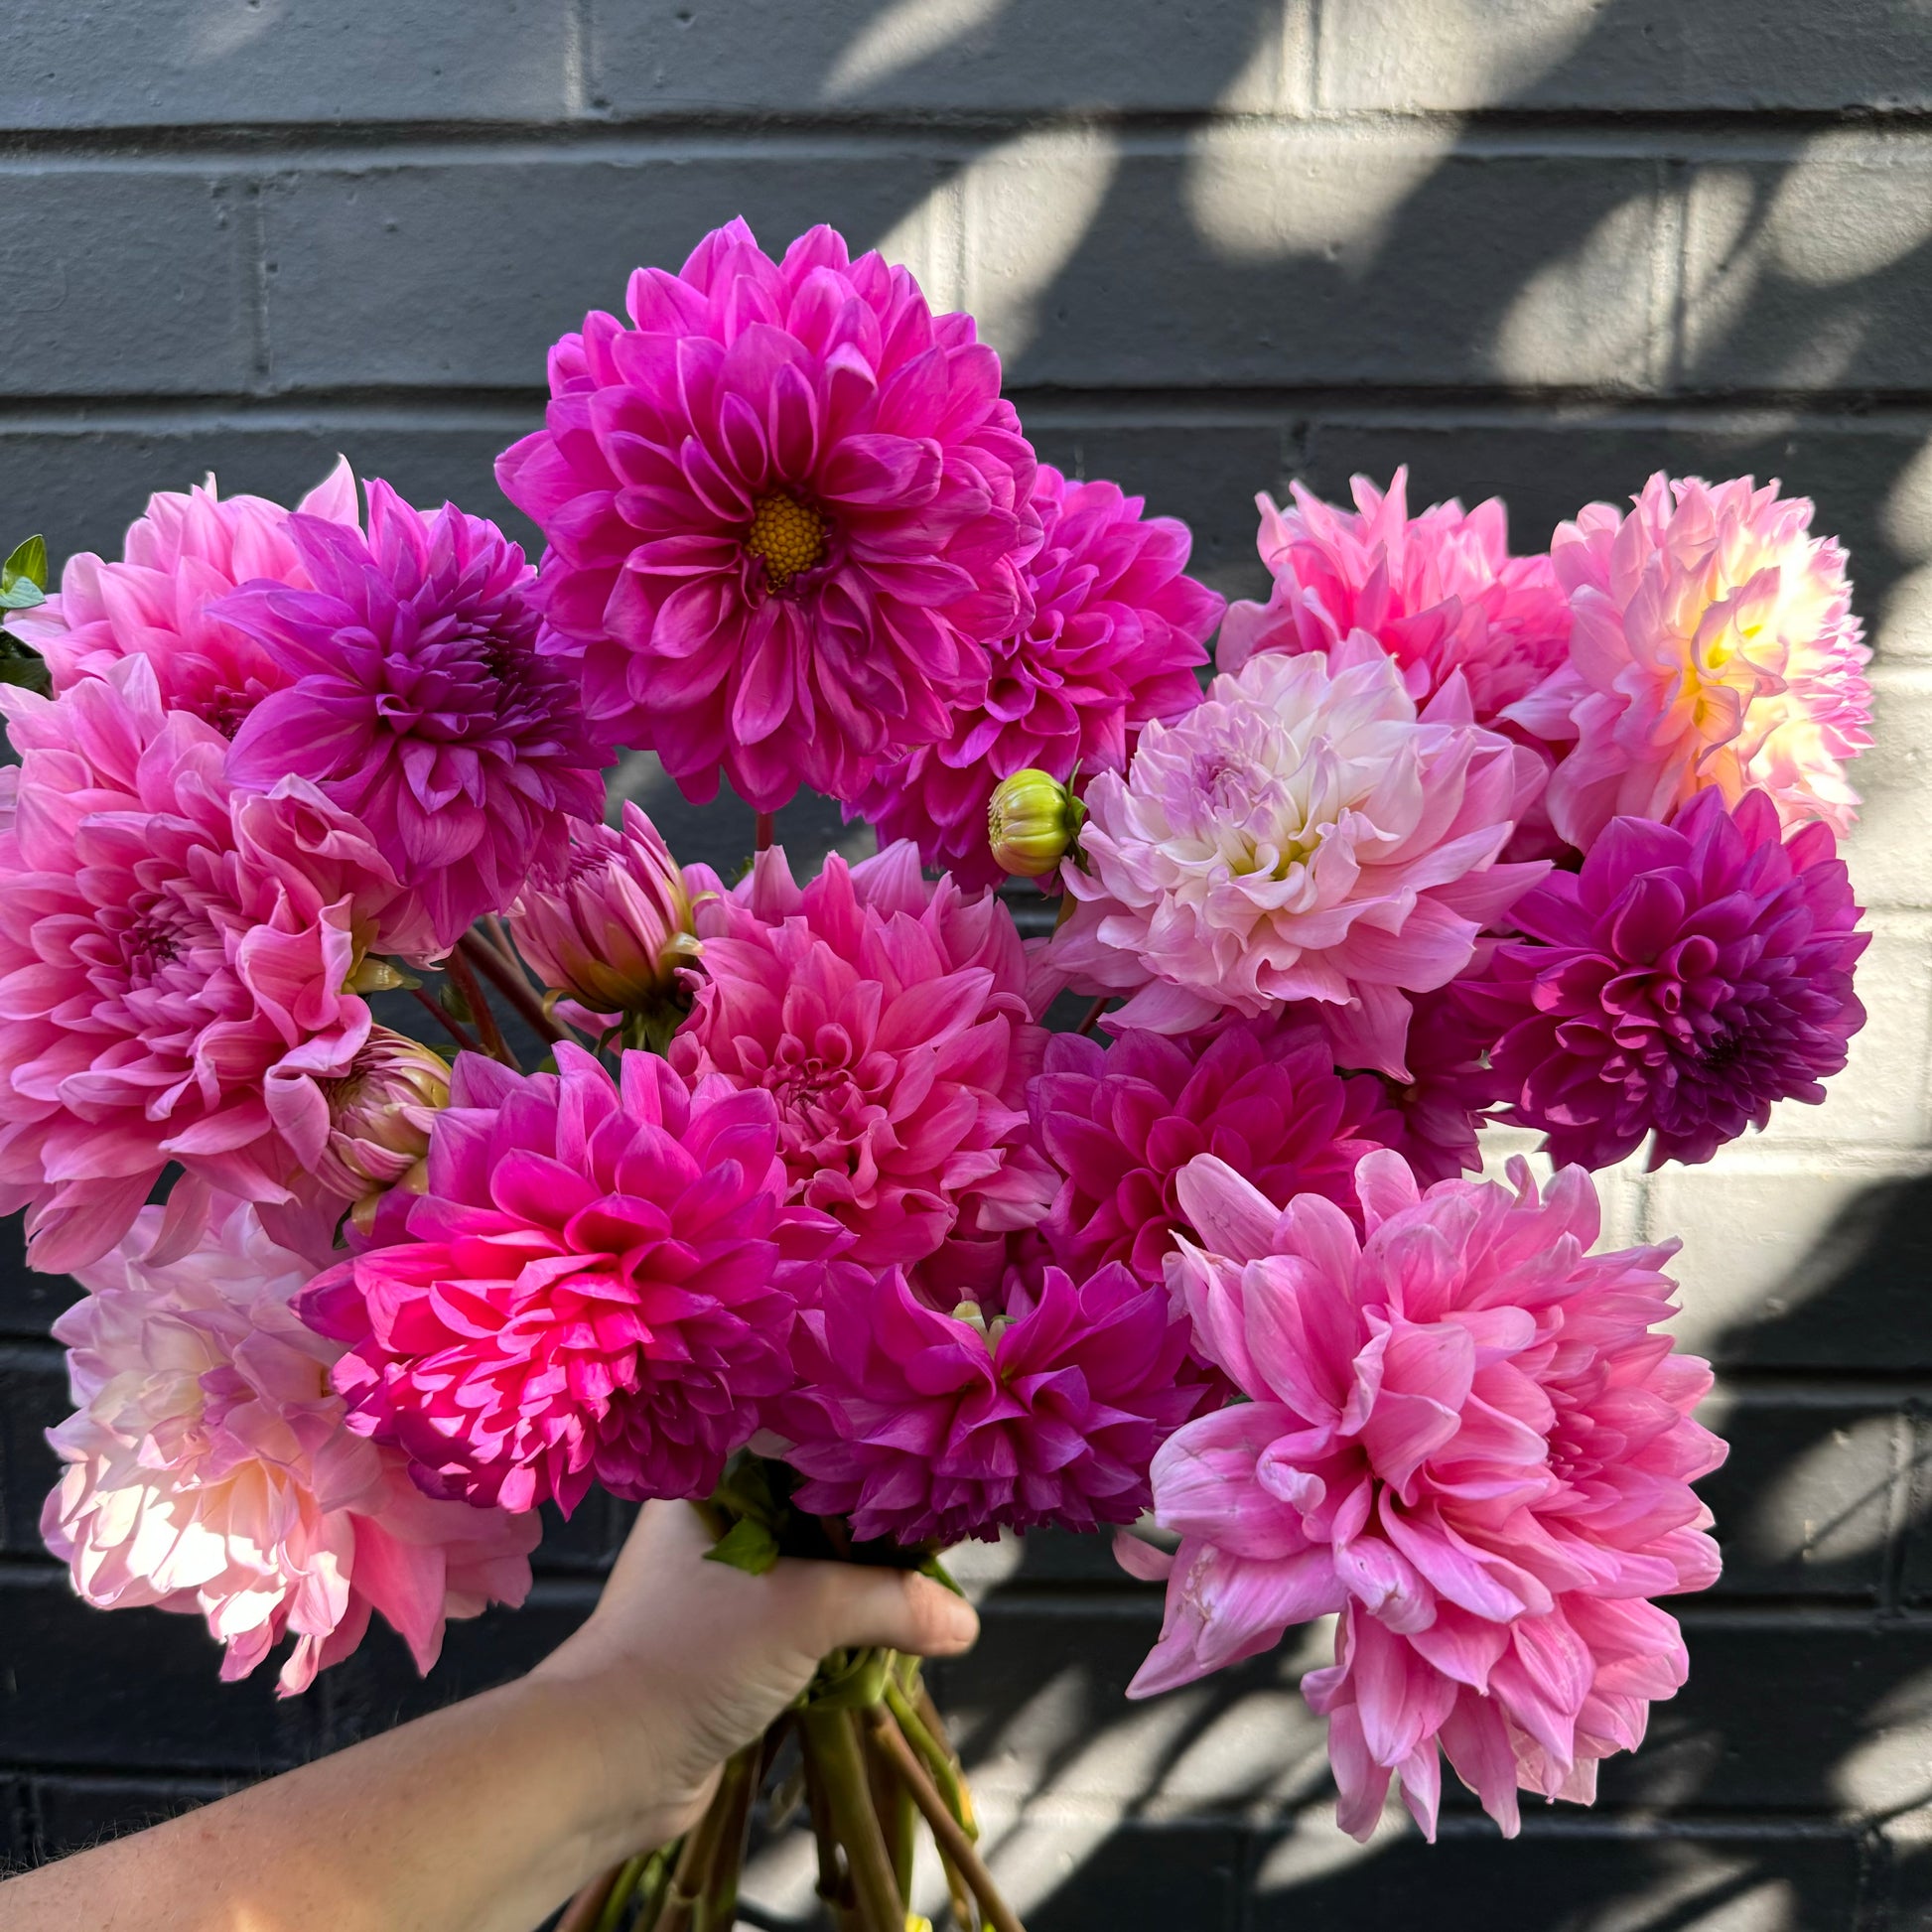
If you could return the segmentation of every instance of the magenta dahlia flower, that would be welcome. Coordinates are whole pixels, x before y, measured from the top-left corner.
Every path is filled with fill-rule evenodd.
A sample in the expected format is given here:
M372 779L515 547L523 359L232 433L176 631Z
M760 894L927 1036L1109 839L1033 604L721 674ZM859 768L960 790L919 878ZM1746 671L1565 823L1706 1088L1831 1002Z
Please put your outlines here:
M249 495L220 498L212 477L190 492L158 492L126 534L123 559L109 562L91 553L76 554L64 567L60 591L41 606L8 616L5 627L47 659L56 693L131 655L145 656L153 667L165 706L193 712L230 739L260 698L288 681L276 658L209 607L241 584L262 579L307 589L307 566L289 531L290 512L272 501ZM322 484L299 501L297 513L350 527L357 526L356 484L345 458Z
M1654 1132L1650 1164L1703 1162L1751 1124L1762 1129L1781 1098L1819 1103L1866 1015L1854 990L1854 966L1869 941L1829 825L1815 820L1784 841L1774 801L1753 790L1730 811L1714 789L1697 794L1668 827L1632 817L1611 820L1577 874L1555 873L1517 905L1512 916L1525 938L1498 948L1486 979L1468 983L1467 996L1501 1035L1492 1051L1492 1091L1509 1104L1503 1118L1545 1131L1553 1160L1596 1169L1626 1157Z
M450 1107L435 1119L425 1194L408 1210L408 1240L361 1253L318 1281L300 1304L305 1321L349 1348L333 1371L355 1431L400 1448L425 1492L524 1511L551 1497L569 1514L595 1481L622 1498L703 1496L759 1424L759 1405L790 1384L787 1339L795 1306L837 1240L831 1222L789 1206L771 1101L711 1078L688 1087L659 1057L625 1052L619 1081L582 1048L561 1044L558 1074L522 1076L473 1054L457 1059Z
M841 1286L801 1313L795 1341L801 1387L775 1411L789 1460L807 1479L793 1498L805 1510L848 1518L855 1537L939 1546L1051 1523L1076 1531L1133 1521L1149 1503L1148 1463L1162 1441L1198 1408L1211 1386L1188 1362L1188 1324L1171 1317L1167 1298L1113 1265L1080 1284L1054 1266L1026 1279L1014 1269L990 1308L965 1300L948 1314L925 1305L897 1268L872 1281L856 1268L840 1266Z
M1863 670L1870 655L1851 608L1844 553L1835 539L1810 536L1811 502L1741 479L1713 485L1656 474L1623 516L1610 504L1592 504L1556 532L1551 555L1576 615L1570 661L1510 714L1544 739L1575 740L1551 780L1547 801L1556 830L1585 851L1614 815L1662 820L1700 788L1713 787L1732 806L1752 787L1769 793L1787 827L1821 817L1842 834L1851 828L1858 802L1842 764L1868 747L1871 694Z
M913 838L926 865L949 870L969 889L997 884L1002 874L988 847L988 804L999 781L1027 768L1043 770L1059 780L1125 767L1144 725L1178 718L1200 700L1194 668L1208 661L1204 644L1220 619L1225 600L1184 574L1191 539L1183 522L1143 516L1144 498L1126 496L1111 482L1071 483L1050 466L1040 465L1033 495L1044 541L1026 571L1034 615L1024 628L993 643L991 676L984 702L956 713L948 736L885 768L848 814L874 823L883 841Z
M1392 1774L1423 1831L1434 1837L1443 1753L1508 1836L1518 1829L1517 1789L1590 1802L1598 1759L1641 1741L1650 1701L1671 1696L1687 1675L1678 1623L1646 1598L1707 1587L1720 1574L1710 1515L1689 1486L1724 1460L1725 1446L1690 1418L1713 1381L1707 1363L1674 1353L1654 1329L1671 1314L1670 1245L1590 1256L1600 1217L1587 1174L1565 1169L1541 1199L1523 1161L1511 1163L1511 1188L1452 1179L1422 1193L1397 1154L1370 1154L1357 1173L1367 1238L1327 1199L1304 1193L1283 1211L1213 1157L1197 1157L1178 1185L1201 1246L1183 1242L1169 1278L1193 1317L1196 1345L1252 1399L1182 1427L1155 1456L1155 1520L1181 1538L1171 1565L1143 1545L1125 1551L1137 1574L1169 1573L1166 1628L1129 1692L1147 1697L1274 1646L1289 1626L1339 1611L1335 1664L1303 1679L1307 1701L1327 1719L1341 1827L1364 1841L1377 1823Z
M1483 1112L1494 1095L1485 1057L1500 1030L1476 1014L1465 995L1463 978L1415 998L1408 1043L1409 1079L1388 1083L1388 1102L1398 1127L1384 1137L1385 1143L1402 1155L1422 1184L1429 1185L1482 1168L1477 1138ZM1494 942L1484 940L1464 978L1481 971Z
M437 1660L447 1618L477 1616L490 1601L518 1605L529 1591L536 1521L424 1497L403 1477L401 1456L350 1434L328 1374L337 1349L301 1324L291 1304L313 1275L314 1263L270 1240L252 1206L218 1196L200 1245L168 1266L145 1258L162 1216L150 1207L115 1251L76 1272L88 1293L57 1319L77 1412L49 1435L67 1469L43 1510L42 1533L86 1602L104 1608L148 1605L202 1616L224 1649L222 1679L246 1677L285 1636L296 1639L278 1675L281 1694L297 1693L358 1645L375 1610L403 1636L422 1672Z
M315 588L249 587L219 602L215 615L251 637L279 665L284 685L252 708L236 733L227 770L237 784L265 789L289 773L306 779L359 820L423 912L435 951L447 950L479 914L507 908L537 854L562 846L568 818L601 818L604 797L598 750L586 733L574 679L536 649L538 621L522 552L491 524L447 504L432 516L416 511L379 481L368 483L368 533L326 519L292 516L286 527Z
M1377 1078L1338 1076L1324 1035L1313 1026L1243 1021L1213 1035L1173 1039L1131 1029L1107 1048L1078 1035L1055 1034L1047 1043L1042 1072L1030 1083L1029 1099L1038 1143L1065 1176L1042 1228L1058 1260L1078 1277L1109 1263L1124 1263L1144 1282L1159 1287L1176 1233L1189 1232L1174 1191L1177 1175L1194 1156L1211 1151L1280 1205L1304 1190L1318 1192L1357 1216L1352 1176L1360 1158L1399 1132Z
M1238 602L1229 607L1217 650L1218 669L1236 672L1259 652L1329 651L1356 629L1368 633L1398 662L1410 695L1421 704L1458 669L1468 685L1475 718L1486 726L1563 664L1572 623L1567 602L1548 556L1510 557L1505 506L1494 497L1466 512L1455 499L1408 516L1406 468L1398 469L1386 494L1361 475L1350 482L1356 512L1339 509L1292 483L1292 507L1281 510L1265 492L1257 498L1262 520L1257 547L1275 582L1267 605Z
M138 653L48 702L16 687L0 687L0 709L22 759L15 806L0 835L0 1205L31 1208L32 1265L59 1273L100 1258L123 1237L170 1161L187 1171L175 1190L169 1242L187 1239L209 1186L273 1207L290 1203L306 1183L300 1155L277 1125L270 1090L343 1072L366 1040L371 1016L349 987L364 943L379 930L396 883L357 825L297 779L263 795L233 795L223 774L227 741L192 713L164 711L151 660Z
M778 847L759 855L752 875L733 893L700 867L690 868L706 976L690 1019L671 1043L670 1058L692 1080L712 1074L775 1100L792 1198L833 1216L853 1236L853 1259L874 1268L920 1262L946 1241L990 1240L1040 1220L1055 1182L1029 1136L1025 1081L1038 1066L1047 1036L1029 1015L1022 945L1008 909L992 895L965 896L947 879L928 886L911 843L901 842L854 868L836 854L801 892Z
M631 327L599 312L552 349L547 424L498 458L498 482L548 539L538 590L558 650L581 658L586 706L612 738L654 750L689 798L710 799L721 767L756 809L775 810L802 784L853 800L882 762L948 736L954 711L986 695L989 648L1028 621L1021 567L1038 543L1034 455L1000 389L1000 364L964 315L933 316L910 274L870 253L855 261L832 228L814 227L773 263L739 219L702 240L678 274L639 268L627 289Z
M1463 681L1453 674L1419 716L1393 661L1359 631L1327 653L1259 655L1237 675L1216 677L1203 703L1173 726L1150 725L1126 776L1103 772L1088 789L1081 864L1063 863L1061 878L1074 906L1047 949L1047 960L1083 991L1133 995L1106 1024L1179 1034L1207 1025L1225 1010L1257 1018L1299 999L1353 1006L1362 1064L1404 1079L1410 994L1442 986L1469 963L1477 934L1546 869L1496 860L1544 777L1534 753L1472 723Z

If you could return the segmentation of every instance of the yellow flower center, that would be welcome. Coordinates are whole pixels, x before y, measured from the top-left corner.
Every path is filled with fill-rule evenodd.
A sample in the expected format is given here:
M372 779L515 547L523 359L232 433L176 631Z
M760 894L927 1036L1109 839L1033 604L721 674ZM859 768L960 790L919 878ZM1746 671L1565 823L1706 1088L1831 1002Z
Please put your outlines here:
M826 551L824 522L818 512L785 491L776 491L755 498L753 520L744 540L746 548L763 562L768 587L775 591L784 589L796 575L822 562Z

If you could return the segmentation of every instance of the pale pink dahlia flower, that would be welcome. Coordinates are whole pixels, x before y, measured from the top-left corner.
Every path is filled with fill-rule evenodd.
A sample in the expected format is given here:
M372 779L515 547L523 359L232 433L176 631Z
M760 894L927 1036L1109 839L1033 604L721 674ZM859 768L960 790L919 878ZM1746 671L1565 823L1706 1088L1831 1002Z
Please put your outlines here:
M368 1036L370 1012L347 987L396 884L357 826L296 779L265 795L232 794L223 773L227 742L190 712L164 712L151 660L138 654L49 700L0 686L0 708L22 759L16 806L0 838L0 1208L31 1207L32 1264L59 1273L102 1256L123 1236L171 1160L187 1170L172 1198L170 1242L188 1238L209 1185L270 1206L288 1204L303 1181L301 1156L278 1126L275 1089L341 1074Z
M204 1616L224 1651L222 1679L246 1677L286 1635L296 1639L278 1674L281 1694L297 1693L357 1646L375 1609L402 1635L425 1673L439 1654L446 1618L476 1616L490 1602L520 1604L531 1585L528 1555L539 1535L537 1522L423 1497L403 1475L401 1456L350 1434L328 1372L338 1349L305 1327L291 1308L315 1264L269 1239L252 1206L219 1196L201 1244L172 1265L143 1259L162 1217L150 1207L117 1250L75 1273L89 1293L57 1319L77 1412L49 1436L68 1468L43 1510L42 1533L87 1602L105 1608L147 1605Z
M436 951L447 950L479 914L507 908L537 854L562 844L568 819L602 817L600 756L586 732L574 679L535 649L539 619L527 595L532 578L521 551L492 524L448 504L432 515L416 511L379 481L368 483L368 533L325 519L294 516L286 527L315 588L249 587L220 602L216 614L248 634L279 665L284 685L257 704L237 730L227 769L235 783L264 789L290 773L306 779L361 822L423 913Z
M433 1124L425 1194L408 1208L407 1239L361 1253L316 1282L300 1311L318 1331L349 1345L333 1373L356 1431L400 1448L425 1492L524 1511L551 1497L569 1514L595 1481L621 1497L704 1496L759 1424L759 1405L790 1384L787 1344L796 1299L810 1290L838 1233L824 1217L783 1204L786 1182L772 1102L710 1078L691 1089L656 1055L625 1052L619 1081L580 1047L558 1046L559 1074L522 1076L473 1054L457 1059L450 1106Z
M1597 1169L1623 1159L1654 1134L1649 1165L1704 1162L1748 1126L1763 1128L1781 1099L1821 1103L1866 1014L1854 989L1855 966L1870 940L1829 825L1814 820L1785 840L1773 801L1752 790L1730 811L1716 790L1699 792L1666 827L1638 817L1612 819L1576 873L1554 873L1519 902L1512 915L1523 937L1498 947L1487 973L1463 991L1496 1034L1488 1085L1510 1121L1544 1130L1552 1159Z
M912 837L926 865L948 870L969 889L993 885L1003 876L988 847L988 804L1000 780L1032 767L1061 780L1124 768L1147 722L1173 720L1199 701L1194 667L1206 663L1205 641L1220 619L1225 600L1184 574L1191 541L1186 525L1173 518L1145 518L1143 498L1125 496L1114 483L1070 482L1051 466L1040 465L1032 499L1044 533L1040 550L1025 570L1034 608L1030 623L991 646L992 674L984 702L956 713L948 736L884 769L847 815L871 821L884 841Z
M1189 1231L1174 1185L1193 1156L1211 1151L1281 1206L1298 1193L1316 1191L1358 1216L1352 1180L1358 1160L1399 1132L1380 1083L1373 1075L1339 1076L1323 1034L1314 1026L1242 1021L1212 1035L1172 1039L1137 1029L1127 1031L1109 1048L1076 1034L1054 1034L1047 1043L1042 1072L1030 1083L1029 1100L1038 1143L1064 1176L1042 1228L1057 1259L1078 1276L1117 1261L1157 1288L1176 1234Z
M1861 624L1851 610L1844 553L1835 539L1809 535L1813 504L1743 479L1713 485L1653 475L1627 515L1608 504L1591 504L1557 532L1551 554L1576 616L1569 662L1511 714L1543 739L1576 741L1559 764L1546 799L1556 830L1585 850L1614 815L1662 820L1699 789L1714 787L1732 806L1751 787L1769 793L1787 827L1820 817L1842 834L1851 827L1858 802L1842 765L1869 746L1870 698Z
M600 312L552 348L547 425L498 458L498 482L548 539L538 590L559 650L581 657L587 708L612 738L653 749L690 798L711 798L721 769L758 810L781 806L801 784L854 799L880 763L948 735L954 708L977 703L987 690L988 648L1028 618L1021 566L1039 541L1038 517L1030 504L1035 459L1000 389L1000 364L964 315L933 316L911 276L870 252L855 261L832 228L814 227L773 263L741 219L707 236L676 275L651 267L633 273L626 298L632 327Z
M64 566L60 591L34 610L9 615L6 627L46 658L57 693L128 656L143 655L152 663L165 706L191 711L230 738L259 699L288 681L275 659L209 606L244 582L268 580L303 588L310 584L305 561L288 532L289 510L252 494L220 498L212 477L190 492L158 492L127 533L120 561L79 553ZM355 528L358 516L355 480L344 458L322 484L300 500L297 513Z
M1546 868L1496 862L1515 824L1542 784L1544 767L1533 753L1472 722L1463 681L1453 673L1419 716L1393 661L1358 632L1328 653L1259 655L1237 675L1216 677L1203 703L1173 726L1150 725L1126 776L1102 773L1088 789L1081 864L1064 862L1060 877L1075 905L1045 955L1081 991L1133 994L1107 1025L1182 1034L1231 1011L1255 1018L1302 999L1351 1006L1361 1064L1403 1077L1410 994L1440 987L1469 963L1477 935Z
M652 822L633 802L624 801L621 830L579 819L570 823L566 845L539 858L508 916L517 948L546 984L598 1012L639 1010L665 995L700 956L690 899L681 872Z
M982 1305L966 1300L947 1314L926 1305L897 1268L871 1282L861 1270L839 1264L840 1285L801 1314L795 1343L801 1388L774 1411L790 1462L809 1479L793 1495L798 1507L848 1518L855 1537L939 1546L1051 1523L1075 1531L1134 1521L1149 1503L1148 1464L1160 1443L1198 1408L1213 1386L1188 1363L1188 1324L1172 1318L1166 1294L1149 1289L1124 1268L1109 1265L1079 1284L1059 1268L1008 1271L1003 1292Z
M1406 468L1398 469L1386 494L1361 475L1350 482L1356 511L1341 510L1292 483L1292 506L1284 511L1263 492L1258 549L1276 584L1267 605L1237 602L1229 607L1217 648L1218 669L1236 672L1258 652L1330 651L1354 630L1366 631L1398 662L1409 694L1422 703L1455 670L1464 674L1476 719L1487 725L1562 664L1572 623L1566 601L1548 556L1512 557L1508 552L1506 509L1495 497L1466 512L1456 499L1408 515Z
M1183 1427L1155 1457L1155 1519L1181 1538L1172 1564L1140 1545L1124 1551L1137 1574L1169 1573L1167 1626L1130 1692L1149 1696L1274 1646L1289 1626L1339 1611L1336 1663L1304 1679L1309 1704L1327 1717L1341 1827L1363 1840L1374 1830L1392 1774L1425 1834L1434 1835L1443 1753L1507 1835L1518 1830L1518 1788L1588 1803L1600 1758L1641 1741L1650 1701L1671 1696L1686 1678L1687 1655L1676 1621L1645 1598L1707 1587L1720 1574L1710 1515L1689 1485L1722 1462L1725 1447L1689 1417L1713 1381L1707 1363L1673 1352L1654 1328L1671 1314L1670 1245L1590 1256L1599 1210L1587 1173L1565 1169L1541 1199L1523 1162L1511 1163L1511 1187L1451 1179L1421 1193L1399 1155L1370 1154L1357 1172L1367 1238L1328 1200L1302 1194L1284 1212L1211 1156L1183 1173L1179 1193L1202 1242L1181 1244L1169 1279L1194 1319L1195 1345L1252 1399Z
M702 868L691 868L706 976L690 1019L671 1043L670 1058L691 1079L713 1074L775 1100L792 1198L831 1215L850 1232L853 1258L872 1267L918 1263L949 1239L990 1241L1041 1218L1055 1181L1028 1135L1025 1081L1038 1066L1047 1035L1030 1019L1022 945L1008 909L991 895L966 897L948 880L926 884L913 845L901 842L854 868L834 854L816 880L799 889L778 847L759 855L751 877L730 893Z

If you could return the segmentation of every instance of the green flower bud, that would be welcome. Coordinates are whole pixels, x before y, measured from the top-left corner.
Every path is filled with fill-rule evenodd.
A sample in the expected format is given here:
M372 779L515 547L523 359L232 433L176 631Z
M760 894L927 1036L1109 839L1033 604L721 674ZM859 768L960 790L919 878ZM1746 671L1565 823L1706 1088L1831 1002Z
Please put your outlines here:
M1069 787L1038 768L1023 768L999 783L989 803L988 826L993 860L1009 875L1037 878L1052 872L1075 843L1086 809Z

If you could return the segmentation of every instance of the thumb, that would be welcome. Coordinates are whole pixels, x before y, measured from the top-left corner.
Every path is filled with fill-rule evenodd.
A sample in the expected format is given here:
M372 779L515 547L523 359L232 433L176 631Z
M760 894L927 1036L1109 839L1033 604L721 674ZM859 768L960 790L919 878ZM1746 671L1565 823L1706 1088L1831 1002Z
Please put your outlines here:
M819 1581L819 1615L823 1650L843 1646L876 1646L927 1656L953 1656L968 1650L978 1638L979 1618L969 1603L931 1579L902 1571L827 1562L811 1566L825 1574Z

